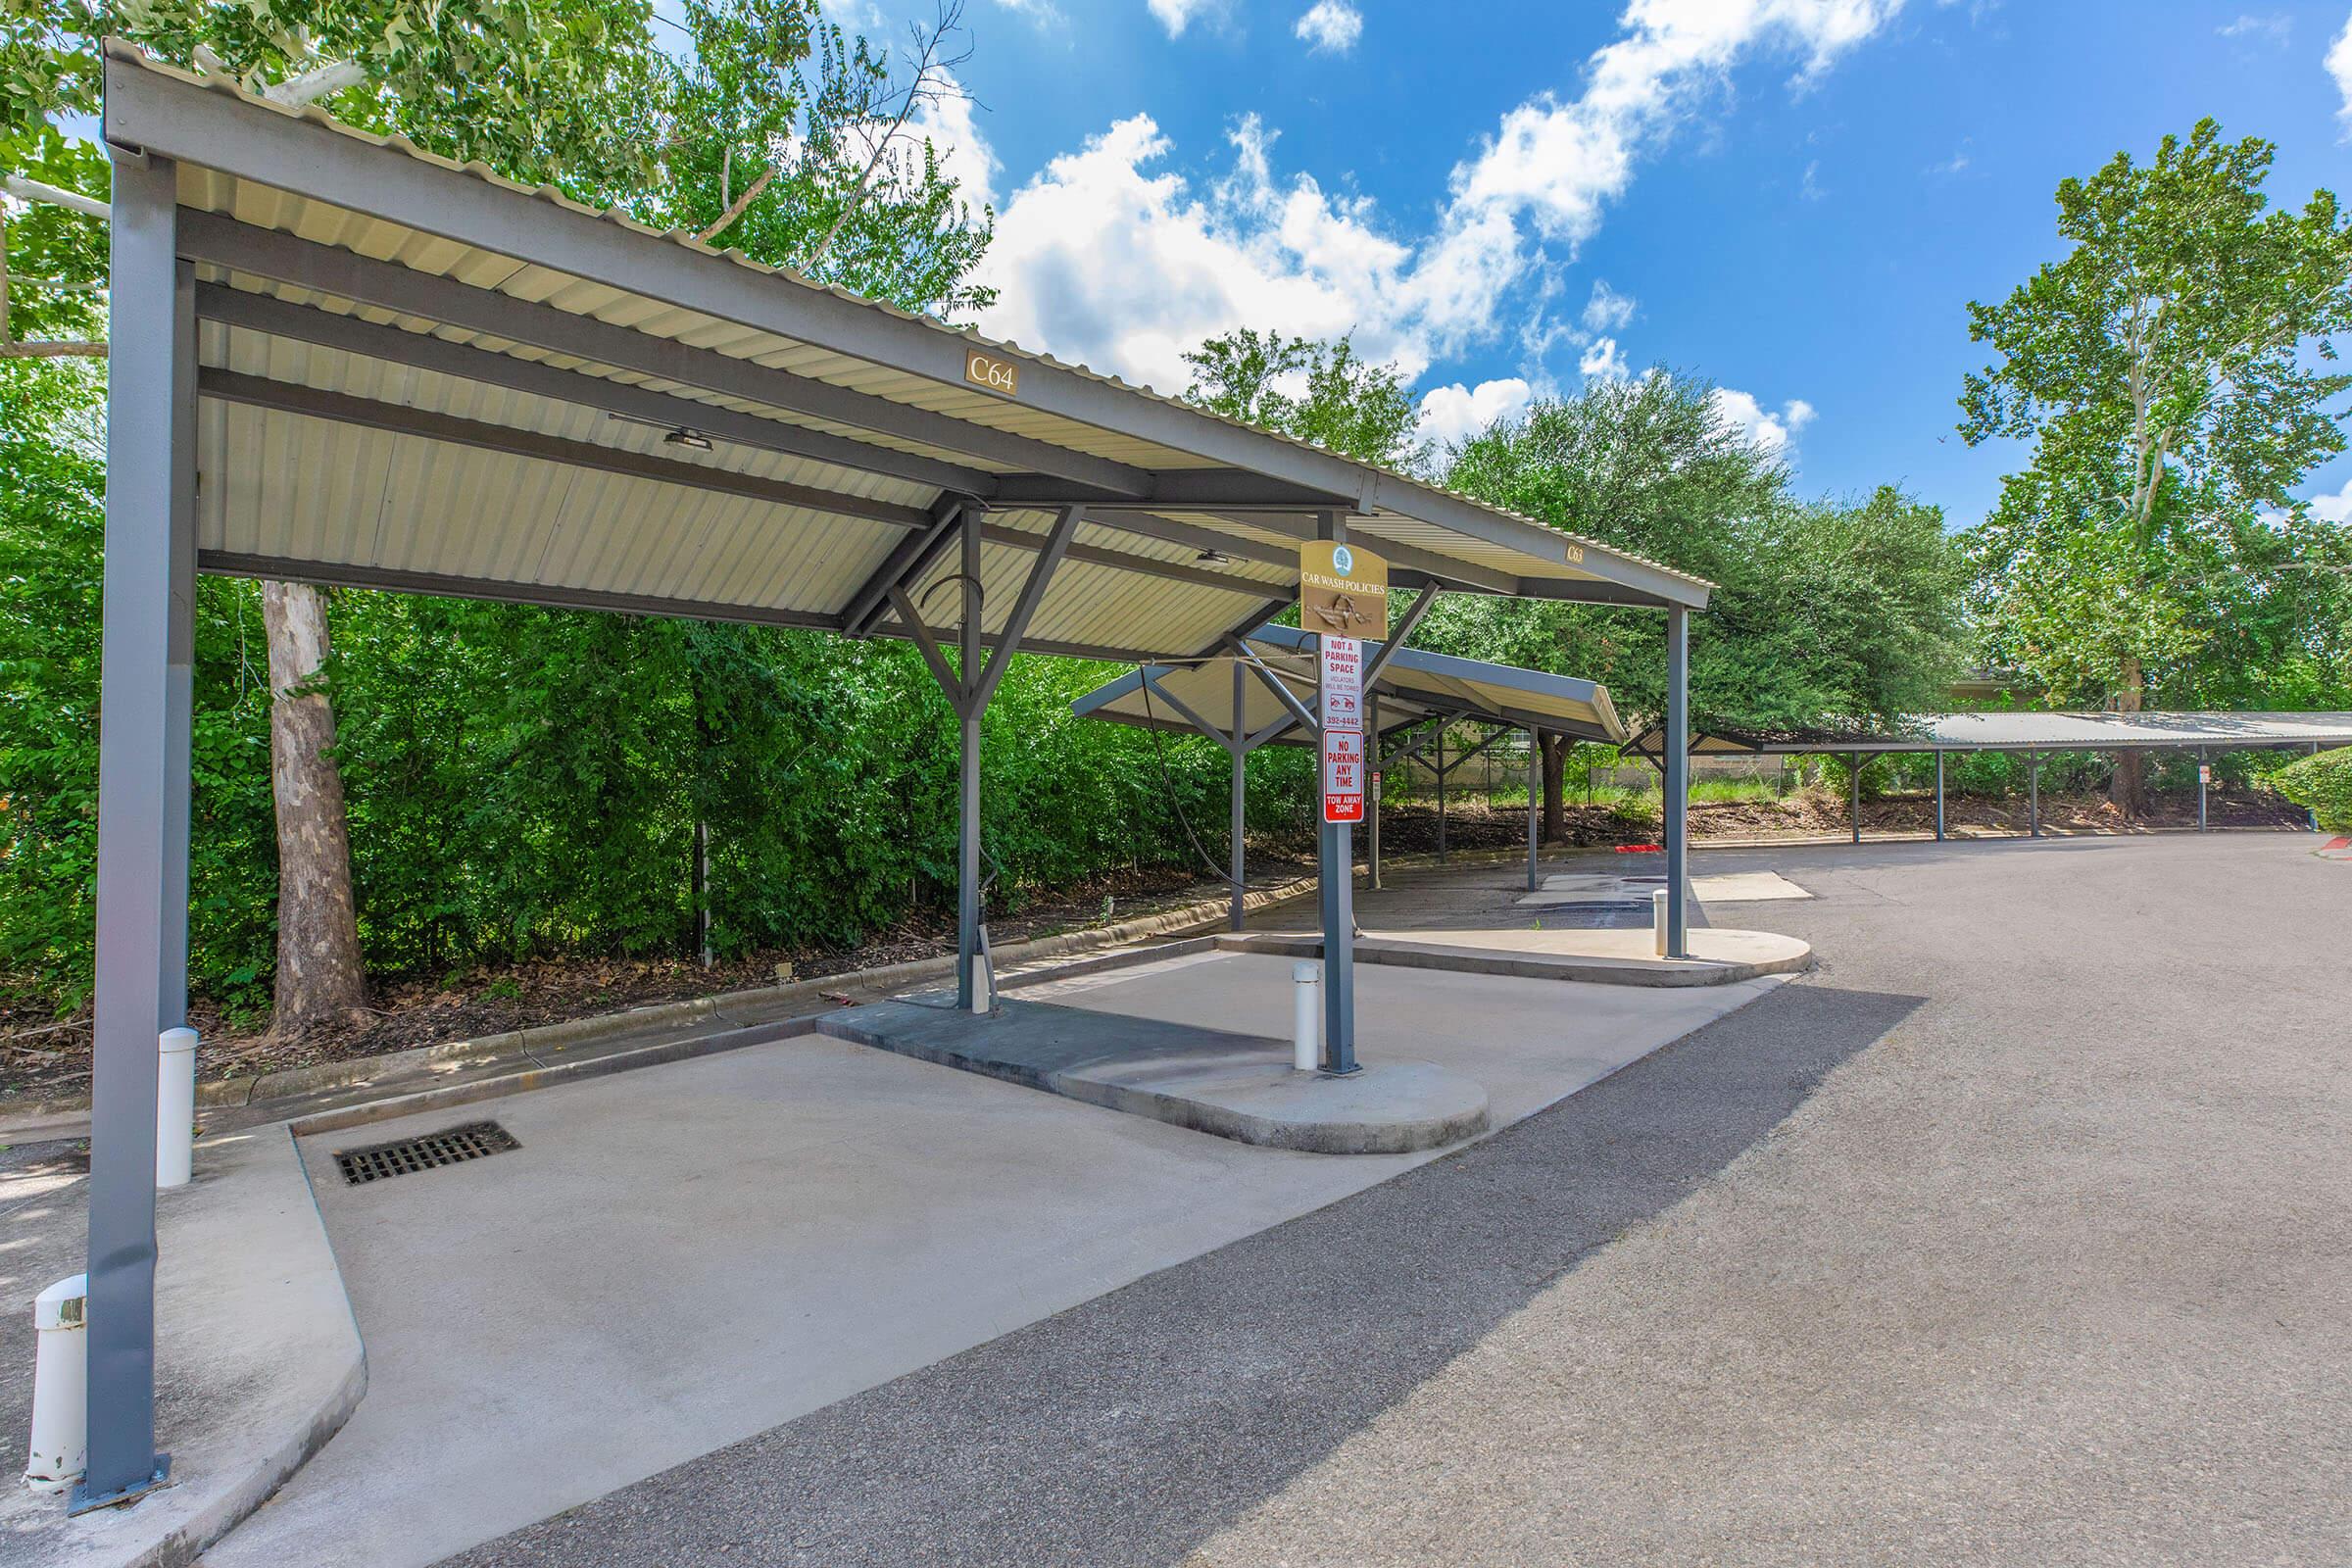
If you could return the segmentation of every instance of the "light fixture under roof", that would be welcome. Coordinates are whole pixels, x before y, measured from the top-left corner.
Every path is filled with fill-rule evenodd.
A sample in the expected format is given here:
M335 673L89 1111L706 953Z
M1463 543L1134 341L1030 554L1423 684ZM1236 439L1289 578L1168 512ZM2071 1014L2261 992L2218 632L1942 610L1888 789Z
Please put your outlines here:
M691 448L702 451L713 450L713 443L710 437L696 430L681 426L668 431L663 438L666 444Z

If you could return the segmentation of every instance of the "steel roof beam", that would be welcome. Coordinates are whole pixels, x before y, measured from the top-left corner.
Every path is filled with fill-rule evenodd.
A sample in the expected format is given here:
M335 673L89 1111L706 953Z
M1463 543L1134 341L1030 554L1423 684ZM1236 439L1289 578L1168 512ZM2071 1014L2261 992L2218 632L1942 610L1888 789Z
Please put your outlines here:
M1131 555L1108 547L1072 542L1066 549L1067 559L1160 578L1249 595L1269 602L1286 602L1295 594L1293 587L1224 574L1192 565ZM983 541L1034 552L1045 549L1047 536L999 524L984 525Z
M1115 495L1144 495L1152 479L1146 470L730 357L556 308L203 212L183 212L180 252L199 262L567 357L766 405L1023 469L1040 470Z
M1291 508L1325 509L1348 506L1348 500L1323 491L1274 480L1243 468L1179 468L1154 471L1148 491L1120 496L1096 496L1074 490L1069 484L1035 475L1003 475L995 497L1001 506L1056 506L1081 502L1102 512L1167 509L1210 511L1232 508L1279 513Z
M972 495L980 495L994 484L993 474L662 392L440 338L219 284L199 284L197 290L198 318L589 408L645 423L696 430L727 442Z
M675 600L658 596L546 584L521 584L407 569L207 550L199 553L199 568L218 575L296 581L333 587L351 587L547 607L838 631L840 616L787 609Z
M238 372L208 368L199 371L197 388L203 397L612 473L644 480L747 497L776 505L873 521L901 528L921 528L930 520L926 511L594 443L577 441Z
M1411 545L1385 539L1358 523L1358 538L1390 564L1442 581L1449 586L1504 595L1517 595L1522 591L1522 579L1506 571L1456 559ZM1315 539L1317 526L1314 518L1284 512L1220 507L1207 514L1238 524L1277 532L1302 542Z
M999 685L1010 661L1045 596L1053 576L1068 552L1084 510L1074 507L1063 510L1042 544L1042 548L1004 622L999 644L976 678L970 677L972 700L983 708Z
M953 538L957 521L966 504L957 498L946 498L934 506L926 526L903 540L851 597L843 616L843 631L852 637L861 636L886 604L892 589L918 579Z

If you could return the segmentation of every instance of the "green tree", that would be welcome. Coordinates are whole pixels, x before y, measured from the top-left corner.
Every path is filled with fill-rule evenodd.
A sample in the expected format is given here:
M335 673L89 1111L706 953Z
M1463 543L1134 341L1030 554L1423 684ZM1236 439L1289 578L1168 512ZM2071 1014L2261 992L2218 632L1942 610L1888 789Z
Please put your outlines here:
M1965 380L1960 431L1972 445L1999 437L2034 441L2030 467L2006 479L1999 505L1978 533L1979 596L1996 658L2035 677L2059 700L2106 702L2136 711L2150 693L2192 702L2206 684L2198 667L2245 601L2228 583L2289 579L2288 598L2324 608L2332 593L2319 578L2292 578L2339 551L2289 494L2318 465L2344 449L2342 397L2352 378L2334 370L2331 335L2352 327L2352 232L2330 191L2316 191L2299 214L2271 208L2262 191L2276 149L2256 137L2230 144L2207 119L2184 140L2167 136L2145 167L2122 152L2088 180L2065 179L2058 189L2059 234L2072 248L1997 304L1970 304L1971 335L1999 358ZM2113 799L2127 812L2142 808L2140 759L2126 753L2114 772ZM2284 639L2315 648L2327 637L2289 633Z
M686 0L692 57L676 68L670 93L662 179L639 206L648 220L693 229L709 240L907 309L969 316L993 302L994 292L970 278L993 233L993 211L972 212L930 142L909 128L922 112L961 93L952 73L962 57L943 54L960 13L950 5L933 25L915 30L909 58L896 71L886 51L823 19L815 0Z
M1430 443L1418 435L1418 411L1396 367L1363 361L1348 337L1326 343L1243 327L1208 340L1183 356L1195 374L1186 399L1217 414L1315 443L1337 453L1399 469L1418 469L1430 459Z
M178 0L118 8L71 0L50 8L12 7L0 24L0 64L9 85L0 160L9 171L103 201L108 168L101 154L57 132L58 118L96 110L101 34L121 34L160 55L288 101L320 101L340 118L662 224L692 224L769 263L791 265L909 309L971 309L988 297L964 281L988 242L989 219L972 215L912 124L954 85L938 48L956 14L945 10L896 82L888 58L819 20L815 0L730 0L690 11L694 57L681 66L653 47L643 0L440 0L435 4L266 0L234 7ZM447 770L392 761L402 732L365 711L351 738L385 750L340 745L330 696L383 701L422 716L361 662L332 658L323 594L295 585L270 585L264 595L277 772L305 778L279 802L279 1025L293 1030L350 1013L364 997L360 944L409 956L433 948L399 939L400 880L388 858L362 852L362 887L354 892L340 761L354 760L364 783L351 814L365 823L414 821L409 793L452 810L466 795L433 784ZM605 760L539 749L515 754L580 786L568 823L600 823L608 860L630 839L707 820L773 760L782 708L751 699L775 695L791 666L772 633L619 622L568 641L580 653L561 685L531 662L447 671L466 701L557 692L637 671L612 726L682 746L696 762L682 814L666 789L609 789ZM48 206L18 221L16 257L40 267L39 284L15 290L5 320L42 336L103 329L104 225ZM554 912L524 879L510 876L495 891L514 953L549 931L572 940L612 934L633 949L666 919L600 883ZM359 594L346 600L364 644L422 663L423 644L397 629L416 602ZM430 912L454 952L476 951L482 927L461 916L483 906L451 888ZM35 551L87 522L52 506L0 518ZM474 604L449 608L448 618L489 645L531 613ZM518 862L543 866L564 857L557 834L519 827L500 840ZM628 753L633 764L673 781L677 760L650 742ZM333 958L301 985L286 945L317 953L321 934ZM60 717L58 692L19 691L30 715ZM730 712L765 711L746 741ZM286 798L328 805L291 818ZM65 666L94 680L94 658ZM680 709L683 732L656 720Z
M1764 731L1892 722L1936 704L1957 664L1964 563L1937 511L1886 487L1859 504L1800 504L1789 496L1787 467L1721 413L1708 382L1663 371L1636 380L1594 382L1571 398L1540 402L1519 419L1500 422L1460 446L1445 477L1448 486L1564 529L1705 577L1718 585L1707 612L1693 620L1690 682L1697 726ZM1427 623L1422 641L1449 652L1601 681L1636 728L1663 716L1665 694L1665 618L1653 612L1464 596L1443 602ZM1556 832L1565 748L1546 741L1547 831Z

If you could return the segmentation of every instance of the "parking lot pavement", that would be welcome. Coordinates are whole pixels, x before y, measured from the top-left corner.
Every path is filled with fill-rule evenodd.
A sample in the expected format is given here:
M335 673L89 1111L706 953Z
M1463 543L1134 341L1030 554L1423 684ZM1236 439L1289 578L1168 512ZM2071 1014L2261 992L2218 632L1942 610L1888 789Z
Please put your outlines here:
M2352 1185L2345 1020L2352 874L2310 857L2308 839L2237 836L1759 855L1820 897L1741 916L1808 938L1828 959L1819 987L1918 989L1930 999L1896 1033L1835 1071L1788 1121L1677 1207L1605 1249L1283 1493L1198 1548L1192 1563L2148 1563L2336 1564L2352 1559Z
M1778 868L1817 897L1741 911L1741 921L1812 940L1827 966L1485 1143L474 1550L464 1564L803 1563L1135 1564L1628 1563L2336 1563L2352 1558L2352 1227L2342 1000L2352 877L2286 836L1762 851L1710 857L1707 868Z

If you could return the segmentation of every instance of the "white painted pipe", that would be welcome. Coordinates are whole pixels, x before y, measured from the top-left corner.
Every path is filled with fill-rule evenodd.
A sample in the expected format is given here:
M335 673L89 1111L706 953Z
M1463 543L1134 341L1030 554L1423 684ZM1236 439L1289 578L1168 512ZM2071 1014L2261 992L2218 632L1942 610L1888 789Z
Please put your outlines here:
M55 1283L37 1295L34 1305L36 1344L30 1439L24 1484L36 1493L55 1494L69 1489L84 1472L86 1465L86 1336L84 1325L87 1275L78 1275Z
M162 1033L159 1038L159 1083L157 1104L156 1180L159 1189L185 1185L192 1179L192 1140L194 1119L197 1032L181 1026Z
M1322 1014L1320 991L1321 965L1310 960L1294 963L1294 1067L1300 1072L1318 1071L1320 1063L1320 1029Z
M1669 889L1659 888L1651 892L1653 914L1654 949L1657 956L1666 957L1669 952Z

